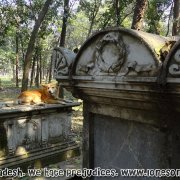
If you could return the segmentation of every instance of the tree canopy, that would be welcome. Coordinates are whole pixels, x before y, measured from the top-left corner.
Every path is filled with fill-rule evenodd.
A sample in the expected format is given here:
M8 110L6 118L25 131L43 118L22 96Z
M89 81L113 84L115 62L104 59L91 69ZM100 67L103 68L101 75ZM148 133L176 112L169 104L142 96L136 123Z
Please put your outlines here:
M37 86L41 83L42 79L48 80L51 75L51 56L53 47L61 45L72 50L78 47L79 48L85 40L95 32L110 27L119 27L132 28L140 30L165 36L180 35L180 0L106 0L0 0L0 74L7 73L12 74L12 78L16 81L16 86L19 86L19 82L23 77L23 90L27 89L28 83L28 79L30 79L29 84L35 83L35 76Z

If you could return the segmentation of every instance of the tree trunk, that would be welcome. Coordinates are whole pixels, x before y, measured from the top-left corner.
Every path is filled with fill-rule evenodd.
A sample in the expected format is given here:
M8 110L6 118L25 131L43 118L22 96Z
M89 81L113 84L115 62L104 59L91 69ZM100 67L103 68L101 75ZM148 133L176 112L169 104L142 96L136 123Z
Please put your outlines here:
M39 79L40 69L39 65L40 63L39 62L40 58L39 60L39 55L37 55L37 59L36 60L37 64L36 71L35 84L36 87L39 87Z
M67 23L69 15L69 0L64 0L64 9L63 22L62 29L61 33L60 46L64 47L65 45L66 33ZM51 82L52 76L52 56L51 59L51 65L49 71L49 83ZM60 92L61 90L62 94L61 98L63 98L63 90L61 86L60 88Z
M46 71L46 80L45 78L46 83L49 82L49 68L47 68Z
M45 77L45 64L43 60L42 61L42 78L44 81ZM41 58L42 58L42 57L41 56Z
M65 45L66 31L67 27L67 23L69 15L69 0L64 0L64 7L63 22L61 34L60 41L60 46L64 47ZM51 64L49 72L49 83L51 82L52 76L52 57L51 60ZM63 90L61 87L60 89L62 92L63 95Z
M14 58L12 67L13 73L13 77L12 78L13 82L15 82L16 76L16 64L15 66L16 62L16 58L15 60ZM4 74L6 74L6 69L5 72Z
M39 28L42 22L43 21L46 14L50 5L53 1L54 0L46 0L46 1L40 13L39 14L38 18L35 23L30 39L28 45L27 51L25 57L24 67L22 83L22 87L21 91L23 91L27 90L28 86L28 82L29 72L31 65L32 53L33 53L35 41L38 33Z
M39 81L41 85L42 83L42 55L40 50L39 55Z
M68 18L69 16L69 0L64 0L64 8L63 21L61 34L60 41L60 46L64 47L65 45L66 31Z
M116 26L119 27L120 25L120 1L119 0L115 0L115 4L116 16Z
M169 14L168 20L167 29L166 36L168 36L170 28L170 23L171 25L170 21L172 16L173 6L173 4L171 4L171 8Z
M133 29L140 30L143 28L143 20L145 11L148 1L149 0L136 0L136 4L134 12L133 20L131 28Z
M172 35L174 36L179 34L180 30L180 0L174 0L173 16L173 22Z
M33 58L33 61L31 71L31 77L30 86L31 88L34 82L34 76L35 68L36 54L35 54Z
M24 45L24 44L23 40L21 36L19 36L21 46L21 50L23 63L24 65L25 58Z
M16 83L16 87L19 87L19 77L18 79L19 75L18 76L19 68L19 34L20 33L16 32L16 54L15 69L15 75Z
M99 8L101 3L102 2L98 1L93 2L96 4L93 5L93 9L91 13L92 13L92 14L89 19L90 23L90 26L88 31L87 38L89 37L92 32L96 17L99 10Z
M48 83L51 83L52 77L52 67L53 59L51 55L51 58L49 70L49 74Z
M91 20L90 25L88 32L87 39L89 37L92 31L94 23L94 16Z

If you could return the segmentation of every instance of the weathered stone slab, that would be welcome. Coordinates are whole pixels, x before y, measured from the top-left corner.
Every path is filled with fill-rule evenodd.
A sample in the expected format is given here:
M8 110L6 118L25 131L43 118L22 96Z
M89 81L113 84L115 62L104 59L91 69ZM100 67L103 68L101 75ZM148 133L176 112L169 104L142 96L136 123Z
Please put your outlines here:
M44 161L48 160L53 159L57 162L60 158L56 158L61 155L59 154L64 154L62 159L65 160L64 156L66 153L71 151L73 156L78 155L78 146L74 142L69 144L67 143L71 141L70 137L71 133L71 125L72 107L80 105L80 103L73 102L75 103L68 103L65 105L45 104L44 106L28 105L14 105L10 104L2 106L0 110L0 126L1 130L0 147L0 166L5 167L9 167L24 166L21 164L26 164L26 168L30 162L33 164L38 160L47 165ZM67 150L63 151L64 146L59 146L58 143L62 143L67 144ZM22 163L20 160L23 158ZM75 153L73 155L73 150Z

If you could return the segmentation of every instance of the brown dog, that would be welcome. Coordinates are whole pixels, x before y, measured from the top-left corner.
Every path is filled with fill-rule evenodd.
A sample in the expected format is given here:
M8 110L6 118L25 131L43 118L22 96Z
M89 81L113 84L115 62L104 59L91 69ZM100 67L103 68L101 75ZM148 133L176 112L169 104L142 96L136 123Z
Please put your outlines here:
M58 89L56 84L46 84L41 86L43 87L40 89L32 90L28 90L21 93L18 98L18 104L38 104L38 105L46 103L47 104L66 104L66 101L62 99L56 97L57 95L57 89Z

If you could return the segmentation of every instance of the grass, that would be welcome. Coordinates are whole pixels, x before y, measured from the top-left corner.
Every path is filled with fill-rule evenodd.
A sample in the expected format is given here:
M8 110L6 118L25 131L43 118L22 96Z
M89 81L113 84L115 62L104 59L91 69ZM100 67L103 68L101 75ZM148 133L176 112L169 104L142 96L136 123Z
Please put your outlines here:
M6 76L4 77L0 77L0 86L2 89L0 91L0 101L6 101L16 99L18 94L19 94L20 90L20 88L15 87L15 80L14 82L10 76Z
M1 86L5 88L11 87L15 87L15 82L11 79L13 78L7 77L1 77L0 80L0 86Z

